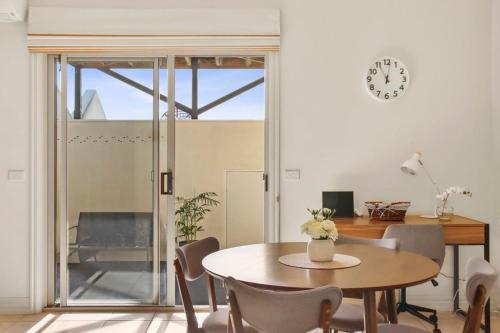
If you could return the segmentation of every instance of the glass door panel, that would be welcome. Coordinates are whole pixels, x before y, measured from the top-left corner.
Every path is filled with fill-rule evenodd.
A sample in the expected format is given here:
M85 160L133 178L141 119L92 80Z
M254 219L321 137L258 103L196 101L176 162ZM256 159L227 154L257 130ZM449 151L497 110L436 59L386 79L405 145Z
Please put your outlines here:
M211 198L216 199L218 203L205 208L209 209L191 230L197 230L195 234L178 224L176 232L177 245L181 245L186 242L211 236L217 238L222 248L264 242L264 180L265 107L264 56L177 56L175 60L175 91L176 101L175 152L175 196L189 199L194 198L201 194L210 193ZM199 305L208 304L206 281L200 279L188 282L193 303ZM218 302L225 302L223 287L218 282L216 288ZM176 304L182 304L177 288L176 297ZM177 209L182 205L182 200L177 200ZM179 220L181 216L176 214L175 218Z
M64 69L66 110L60 111L65 132L62 138L65 143L65 186L65 220L60 230L67 230L65 242L66 274L61 274L61 281L66 284L67 304L97 304L156 303L158 291L158 210L157 171L156 162L158 157L157 132L158 107L155 103L155 93L158 89L158 59L103 59L67 58Z

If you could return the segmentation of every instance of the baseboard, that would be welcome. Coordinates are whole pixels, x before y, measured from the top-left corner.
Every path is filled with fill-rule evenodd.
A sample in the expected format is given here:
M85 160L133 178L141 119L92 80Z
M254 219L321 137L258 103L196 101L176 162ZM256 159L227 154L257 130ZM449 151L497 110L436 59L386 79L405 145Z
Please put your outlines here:
M0 298L0 314L28 314L32 312L31 309L30 298Z

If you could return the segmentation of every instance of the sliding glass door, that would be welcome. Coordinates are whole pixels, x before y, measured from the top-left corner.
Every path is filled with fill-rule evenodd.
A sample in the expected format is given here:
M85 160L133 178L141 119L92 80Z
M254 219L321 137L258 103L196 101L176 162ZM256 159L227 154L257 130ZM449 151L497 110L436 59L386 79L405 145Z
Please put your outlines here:
M160 281L159 252L160 245L159 192L159 165L160 107L165 114L168 105L160 100L160 74L162 78L163 89L167 88L167 60L163 58L83 58L61 57L60 108L58 116L60 128L59 147L59 201L60 264L59 268L60 300L63 305L82 304L102 305L113 304L157 304L159 300Z
M59 58L55 92L56 108L55 197L56 201L54 299L63 306L152 305L180 305L173 268L176 246L209 236L217 237L222 248L260 242L264 242L264 201L267 182L265 167L265 130L266 108L264 75L265 71L265 56L234 56L102 57L63 56ZM188 233L182 227L183 216L179 209L183 204L200 195L213 199L201 219L197 220L196 232ZM193 303L207 304L205 280L191 284ZM223 289L218 286L219 300L224 300ZM207 204L207 199L200 199L199 204Z

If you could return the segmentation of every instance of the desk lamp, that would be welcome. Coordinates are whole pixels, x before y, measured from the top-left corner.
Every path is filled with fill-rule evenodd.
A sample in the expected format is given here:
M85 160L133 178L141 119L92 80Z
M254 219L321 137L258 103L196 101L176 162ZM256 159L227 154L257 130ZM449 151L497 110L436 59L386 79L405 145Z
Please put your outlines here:
M432 183L436 190L439 195L441 192L437 183L432 177L428 171L425 167L423 162L421 158L422 154L420 152L416 152L406 161L402 164L401 169L402 172L409 175L417 175L417 171L421 168L423 169L428 179ZM427 218L438 218L435 211L432 215L423 215L420 217Z

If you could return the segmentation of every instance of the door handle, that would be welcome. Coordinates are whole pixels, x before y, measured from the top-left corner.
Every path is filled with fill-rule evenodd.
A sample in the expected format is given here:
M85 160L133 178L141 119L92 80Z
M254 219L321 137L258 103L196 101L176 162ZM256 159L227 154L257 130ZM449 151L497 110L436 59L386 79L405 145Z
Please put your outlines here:
M172 171L167 171L169 172L163 172L160 174L161 184L161 194L164 195L172 195L173 193L173 175ZM165 191L165 176L167 176L167 178L166 182L167 182Z

